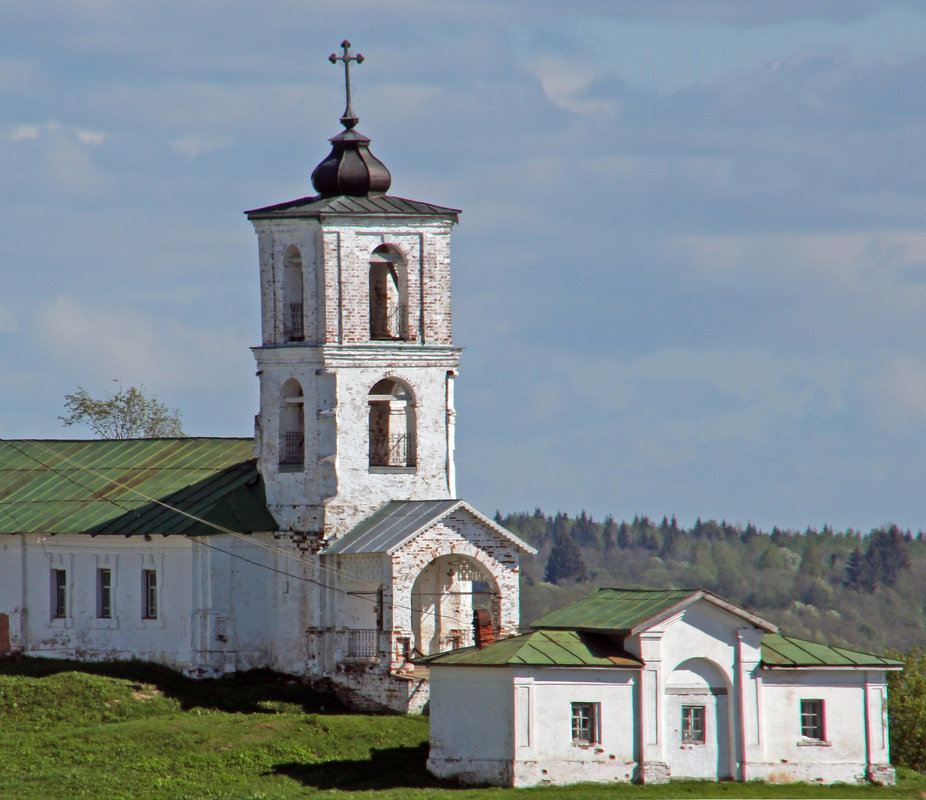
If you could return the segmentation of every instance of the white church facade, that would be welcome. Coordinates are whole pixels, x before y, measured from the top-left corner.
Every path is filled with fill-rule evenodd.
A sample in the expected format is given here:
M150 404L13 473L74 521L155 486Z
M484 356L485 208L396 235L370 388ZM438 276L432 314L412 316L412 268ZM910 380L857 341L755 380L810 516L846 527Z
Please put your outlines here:
M391 173L369 150L369 139L358 132L349 99L330 153L312 172L315 195L246 212L258 236L262 343L254 349L261 391L254 439L174 439L111 441L4 441L0 447L0 651L88 659L144 657L202 676L263 666L334 683L355 705L416 712L428 701L428 683L411 659L472 643L474 611L486 611L500 636L517 633L519 556L535 550L456 497L454 466L454 387L461 351L452 343L450 236L458 210L388 195ZM350 66L349 43L339 59Z

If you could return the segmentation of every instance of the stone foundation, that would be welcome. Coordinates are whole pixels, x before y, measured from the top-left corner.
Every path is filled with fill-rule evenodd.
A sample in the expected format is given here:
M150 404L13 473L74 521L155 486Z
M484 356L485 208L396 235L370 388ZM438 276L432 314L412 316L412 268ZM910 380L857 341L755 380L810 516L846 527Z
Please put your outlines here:
M896 781L896 770L889 764L873 764L868 767L866 774L867 779L872 783L876 785L894 785Z
M665 762L644 762L637 766L632 782L640 784L657 784L668 783L670 779L670 768Z

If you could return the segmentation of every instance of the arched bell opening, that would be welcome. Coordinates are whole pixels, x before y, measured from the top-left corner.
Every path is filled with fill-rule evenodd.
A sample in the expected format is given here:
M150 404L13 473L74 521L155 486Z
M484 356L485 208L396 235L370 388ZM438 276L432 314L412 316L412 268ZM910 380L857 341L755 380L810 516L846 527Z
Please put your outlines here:
M500 608L500 595L497 582L487 568L474 558L455 554L437 557L421 571L412 587L412 619L413 647L418 654L427 655L472 645L474 641L474 615L477 610L484 609L489 612L495 630L499 628Z
M371 340L408 340L408 281L406 260L396 247L384 244L377 247L371 255L369 277L370 335Z
M371 468L381 467L414 468L416 464L416 416L414 398L410 387L398 379L382 379L374 385L368 394L369 412L369 464Z
M297 247L291 245L284 251L283 264L283 335L284 341L304 341L304 306L303 283L303 266L301 253Z
M279 416L279 465L282 471L292 471L300 469L304 466L305 454L304 394L301 385L294 379L289 379L283 385L281 390Z

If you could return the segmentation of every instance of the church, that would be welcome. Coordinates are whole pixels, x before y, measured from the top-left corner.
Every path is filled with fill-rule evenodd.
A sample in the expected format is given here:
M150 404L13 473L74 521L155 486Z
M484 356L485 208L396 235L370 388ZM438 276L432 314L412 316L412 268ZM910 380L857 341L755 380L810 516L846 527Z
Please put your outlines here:
M497 637L517 634L519 622L519 557L535 550L456 496L454 461L454 387L461 355L452 338L450 238L459 210L390 195L391 173L372 153L350 103L350 64L362 61L346 41L331 61L345 69L346 107L329 153L312 172L313 195L245 212L258 237L262 342L253 348L261 391L254 438L188 438L132 440L7 440L0 443L0 652L87 659L147 659L202 677L261 667L330 682L351 704L363 708L418 712L428 700L427 673L413 659L472 644L474 614L488 621Z

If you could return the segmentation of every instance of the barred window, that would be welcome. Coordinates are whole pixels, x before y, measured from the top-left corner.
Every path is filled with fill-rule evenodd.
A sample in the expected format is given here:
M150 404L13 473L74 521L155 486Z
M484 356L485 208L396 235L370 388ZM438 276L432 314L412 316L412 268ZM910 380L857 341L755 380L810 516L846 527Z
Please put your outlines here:
M810 739L821 740L825 740L824 719L824 703L822 699L810 699L806 700L801 700L801 735L805 738Z
M142 588L143 592L142 603L142 615L144 619L156 619L158 616L158 596L157 573L155 570L145 569L142 575Z
M111 570L107 568L101 568L97 570L97 617L103 619L108 619L112 617L112 595Z
M696 744L704 744L706 740L705 715L705 707L698 705L682 705L682 720L681 739L683 743Z
M600 742L600 703L592 703L582 702L571 704L571 720L572 740L574 744L583 745L595 744Z
M51 602L52 618L67 618L67 574L65 569L51 569Z

